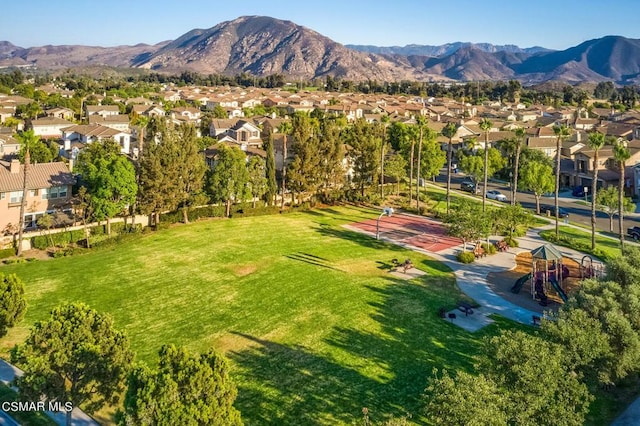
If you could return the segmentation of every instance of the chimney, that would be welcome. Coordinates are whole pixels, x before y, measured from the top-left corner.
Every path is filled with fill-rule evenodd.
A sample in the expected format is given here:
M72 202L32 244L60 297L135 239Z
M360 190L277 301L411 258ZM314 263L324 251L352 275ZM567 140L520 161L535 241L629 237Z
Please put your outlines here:
M15 174L19 173L20 171L20 163L18 159L12 159L11 163L10 164L10 173Z
M73 172L73 169L75 164L74 164L75 162L73 158L70 158L68 164L69 171Z

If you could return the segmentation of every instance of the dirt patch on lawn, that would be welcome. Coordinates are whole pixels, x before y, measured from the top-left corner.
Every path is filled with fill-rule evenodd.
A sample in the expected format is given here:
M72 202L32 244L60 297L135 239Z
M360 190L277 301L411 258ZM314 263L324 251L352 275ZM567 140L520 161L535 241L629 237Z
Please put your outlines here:
M562 305L562 301L552 288L548 289L547 294L549 298L549 304L545 307L541 306L532 296L530 279L525 283L517 295L510 290L518 279L532 271L532 257L530 252L523 252L515 256L516 265L512 270L497 272L492 272L487 275L487 283L492 290L506 300L514 304L535 312L543 313L543 311L555 311ZM568 258L563 258L563 263L569 270L569 277L565 279L562 286L568 296L579 287L581 279L580 272L580 266L575 260Z
M237 277L243 277L249 275L253 273L257 270L257 266L253 264L248 264L250 265L242 265L237 267L232 270L232 273Z

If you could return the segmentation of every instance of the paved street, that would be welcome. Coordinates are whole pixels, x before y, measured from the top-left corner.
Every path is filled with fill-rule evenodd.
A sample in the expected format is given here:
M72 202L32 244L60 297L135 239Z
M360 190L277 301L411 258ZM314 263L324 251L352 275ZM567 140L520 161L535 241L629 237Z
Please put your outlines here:
M569 220L574 223L584 225L590 227L591 221L591 209L590 205L584 205L584 199L573 197L570 191L560 193L559 206L564 209L569 213ZM519 191L517 197L518 201L524 208L535 210L535 198L532 194ZM625 217L624 224L625 233L628 227L640 225L640 202L635 212ZM609 232L609 216L603 212L597 210L597 230L603 232ZM503 183L489 181L488 189L497 189L511 199L511 188L507 185ZM460 191L460 184L466 177L462 172L452 176L452 189ZM446 185L446 174L443 169L440 175L436 177L436 184L444 188ZM554 202L554 197L541 197L540 204L553 206ZM617 233L618 227L618 218L615 214L613 226L614 233ZM477 197L481 200L481 189L480 188Z

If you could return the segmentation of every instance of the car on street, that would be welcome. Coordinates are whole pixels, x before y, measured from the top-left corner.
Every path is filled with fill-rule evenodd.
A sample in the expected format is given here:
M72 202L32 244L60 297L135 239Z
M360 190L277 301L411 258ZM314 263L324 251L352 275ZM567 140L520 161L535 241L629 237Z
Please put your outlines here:
M472 193L476 193L476 183L468 180L464 180L466 181L461 182L460 187L461 190Z
M507 197L499 191L497 190L490 190L486 192L486 198L502 202L506 202L507 201Z
M549 215L555 217L555 206L547 205L541 205L540 208L540 213L543 215ZM562 218L566 218L569 217L569 213L564 209L561 207L559 207L558 217Z

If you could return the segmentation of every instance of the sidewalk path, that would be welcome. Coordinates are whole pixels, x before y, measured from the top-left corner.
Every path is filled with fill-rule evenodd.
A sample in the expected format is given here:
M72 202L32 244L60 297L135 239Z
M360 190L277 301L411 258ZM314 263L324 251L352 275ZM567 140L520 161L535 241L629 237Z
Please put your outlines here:
M22 371L4 360L0 359L0 381L9 386L11 386L15 378L23 375ZM99 424L77 407L74 407L72 414L72 425L77 426L99 426ZM60 412L45 411L45 413L59 425L66 426L66 413ZM1 419L0 421L0 425L3 424Z

